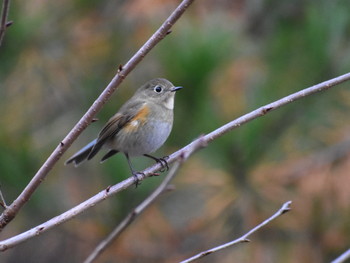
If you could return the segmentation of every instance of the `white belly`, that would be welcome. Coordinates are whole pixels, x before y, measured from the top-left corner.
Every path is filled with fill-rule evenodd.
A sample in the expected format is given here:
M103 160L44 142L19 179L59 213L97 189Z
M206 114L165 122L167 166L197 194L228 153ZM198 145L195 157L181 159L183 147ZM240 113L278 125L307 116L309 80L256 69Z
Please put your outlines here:
M127 153L131 156L134 156L152 153L162 146L168 137L171 131L172 124L167 122L153 121L149 122L141 127L136 131L133 131L127 134L120 132L114 137L114 139L107 144L109 149L114 149L121 152Z

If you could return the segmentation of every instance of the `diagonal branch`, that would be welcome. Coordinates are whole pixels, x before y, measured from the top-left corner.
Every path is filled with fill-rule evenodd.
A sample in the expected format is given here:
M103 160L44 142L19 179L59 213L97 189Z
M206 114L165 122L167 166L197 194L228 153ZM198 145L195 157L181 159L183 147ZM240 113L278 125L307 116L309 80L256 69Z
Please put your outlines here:
M168 186L170 182L176 175L178 170L182 164L184 162L197 150L201 148L206 146L206 143L199 138L196 144L193 144L193 147L188 151L186 155L181 156L175 163L161 184L139 205L131 212L127 215L123 221L108 235L108 237L101 242L88 257L83 263L90 263L94 261L116 238L120 236L120 235L145 209L155 202L158 197L165 191L166 191Z
M125 217L121 223L116 226L113 230L105 239L101 241L88 257L86 259L83 263L90 263L95 261L99 255L103 253L111 243L115 241L128 226L135 221L138 216L149 206L156 201L159 196L166 191L169 183L177 173L181 163L177 161L172 167L167 175L157 189L140 204L136 207Z
M332 263L341 263L346 262L347 259L350 259L350 248L342 254L331 262Z
M264 221L239 238L232 241L216 247L202 252L190 258L180 262L183 263L187 263L192 262L196 260L221 250L237 244L240 243L249 242L251 241L247 238L261 228L283 214L290 211L290 206L292 202L291 201L287 201L287 202L283 204L281 208L273 215L269 218Z
M348 73L337 77L297 92L271 103L261 107L234 120L222 126L208 134L196 140L174 153L170 155L167 161L170 164L177 160L190 151L191 147L199 141L197 140L202 140L208 143L222 136L232 130L250 121L267 114L272 111L304 97L309 96L318 92L326 90L344 82L350 79L350 73ZM135 178L132 176L121 182L103 190L94 196L65 212L40 225L18 235L10 238L6 240L0 241L0 251L4 251L26 240L42 233L57 225L61 224L108 198L129 187L135 183ZM158 171L162 168L161 164L156 164L144 170L137 180L142 180Z
M154 47L166 36L170 29L186 10L194 0L183 0L174 11L151 37L137 52L125 65L119 68L118 72L112 80L84 115L74 127L60 143L37 172L29 183L22 192L4 211L0 217L0 231L13 219L22 207L29 199L34 192L51 170L64 153L87 126L92 122L93 118L96 114L109 99L114 92L124 79L149 52Z

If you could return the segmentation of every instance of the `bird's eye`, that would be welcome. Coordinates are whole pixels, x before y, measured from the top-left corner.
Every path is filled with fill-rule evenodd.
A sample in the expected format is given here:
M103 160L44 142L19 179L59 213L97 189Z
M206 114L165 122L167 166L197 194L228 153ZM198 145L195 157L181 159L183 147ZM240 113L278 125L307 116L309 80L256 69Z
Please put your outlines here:
M154 91L158 93L162 92L162 87L159 85L158 85L154 87Z

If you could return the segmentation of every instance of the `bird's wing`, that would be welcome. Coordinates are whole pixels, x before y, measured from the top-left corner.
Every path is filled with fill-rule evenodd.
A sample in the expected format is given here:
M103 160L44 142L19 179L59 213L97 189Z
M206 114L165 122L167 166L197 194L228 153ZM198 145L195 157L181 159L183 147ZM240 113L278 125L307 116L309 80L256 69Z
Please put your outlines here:
M94 157L101 148L107 141L118 133L121 129L126 128L131 121L140 115L140 112L143 112L146 104L142 102L136 102L132 104L125 104L118 113L113 116L106 124L100 132L96 142L88 157L88 161L89 160Z

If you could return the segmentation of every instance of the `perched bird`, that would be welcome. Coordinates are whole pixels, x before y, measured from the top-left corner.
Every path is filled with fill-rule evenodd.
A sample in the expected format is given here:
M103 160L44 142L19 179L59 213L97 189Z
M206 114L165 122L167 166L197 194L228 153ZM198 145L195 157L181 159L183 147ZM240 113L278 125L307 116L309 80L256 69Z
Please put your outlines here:
M102 148L107 148L107 153L102 157L101 162L102 162L119 152L123 153L126 157L132 173L137 179L137 173L133 168L130 159L133 156L146 156L162 164L163 168L168 168L167 161L163 158L157 158L149 154L162 146L168 137L171 131L173 123L173 117L175 92L183 87L176 87L166 79L157 78L149 81L139 88L135 93L106 124L100 132L97 138L88 144L66 161L66 164L74 163L76 167L83 161L92 159Z

